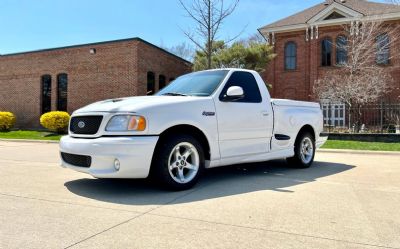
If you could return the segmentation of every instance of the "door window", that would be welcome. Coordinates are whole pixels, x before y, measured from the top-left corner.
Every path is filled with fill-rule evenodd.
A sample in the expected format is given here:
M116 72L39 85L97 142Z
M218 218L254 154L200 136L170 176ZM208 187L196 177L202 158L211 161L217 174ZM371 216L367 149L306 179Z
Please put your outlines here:
M262 102L262 99L260 91L256 80L252 74L248 72L234 72L230 77L223 90L220 96L220 100L222 101L229 87L234 86L238 86L242 88L244 93L244 97L242 99L236 100L234 101L236 102L249 103L258 103Z

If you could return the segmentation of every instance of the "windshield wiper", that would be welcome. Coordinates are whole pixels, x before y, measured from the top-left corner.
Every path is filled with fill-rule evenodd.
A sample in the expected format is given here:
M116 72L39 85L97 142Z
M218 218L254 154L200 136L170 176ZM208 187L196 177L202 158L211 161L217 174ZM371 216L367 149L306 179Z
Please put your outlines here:
M170 96L189 96L189 95L181 93L173 92L167 92L169 93L165 93L161 95Z

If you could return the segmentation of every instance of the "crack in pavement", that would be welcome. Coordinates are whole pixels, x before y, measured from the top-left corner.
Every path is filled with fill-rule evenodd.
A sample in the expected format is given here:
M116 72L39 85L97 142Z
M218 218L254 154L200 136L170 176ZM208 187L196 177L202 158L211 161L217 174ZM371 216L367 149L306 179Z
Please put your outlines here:
M6 147L10 148L19 147L26 147L37 146L37 144L35 143L31 143L33 144L17 144L19 145L15 144L16 145L12 144L0 144L0 147ZM1 143L1 139L0 141Z
M0 161L18 162L33 163L49 164L54 164L58 165L61 163L57 162L49 162L39 161L23 160L8 159L6 158L0 158ZM48 166L50 165L45 165ZM55 165L51 165L53 166Z
M100 207L99 206L83 204L70 202L66 202L54 200L45 199L41 198L31 197L10 194L0 193L0 195L4 196L11 197L26 199L40 201L53 203L60 204L71 205L85 207L95 208L107 210L120 211L127 212L131 213L142 214L142 212L129 210L116 208Z
M232 227L241 228L252 230L268 232L275 233L290 235L310 238L326 240L346 243L351 244L367 246L375 247L380 248L396 249L400 249L400 247L393 247L376 244L372 244L360 242L351 241L338 239L327 237L297 233L278 230L268 229L256 227L246 226L242 225L232 224L220 222L210 221L199 219L175 216L168 215L156 214L148 213L148 215L152 216L163 217L179 219L185 220L192 221L207 223L212 224Z
M173 199L163 204L161 204L145 212L133 217L129 219L119 223L104 230L94 234L90 236L72 244L64 248L65 249L73 247L79 244L108 231L112 230L112 229L127 223L138 218L143 216L149 213L166 205L170 204L195 192L205 187L206 186L202 186L195 189Z
M365 246L369 246L379 248L400 249L400 247L393 247L376 244L372 244L360 242L344 240L327 237L305 234L270 229L255 227L233 224L199 219L184 217L167 215L152 213L156 210L160 209L166 205L173 203L178 200L185 197L190 195L209 185L204 185L164 203L159 205L144 212L141 212L123 209L102 207L92 205L88 205L76 203L59 201L40 198L23 196L10 194L0 193L0 195L11 197L42 201L60 204L80 206L94 208L109 210L120 211L136 214L135 216L112 226L85 238L70 245L64 248L66 249L73 247L81 243L91 239L97 236L129 222L138 218L146 215L158 217L162 217L193 221L211 224L233 227L246 229L267 232L304 237L309 238L326 240L339 242L357 245Z
M327 237L305 234L277 230L255 227L234 224L212 221L203 220L177 216L164 215L151 212L161 209L166 205L173 203L178 200L185 197L190 195L198 191L215 183L210 184L204 184L203 186L199 186L195 189L181 196L179 196L168 202L159 205L147 211L120 223L86 238L71 245L64 249L70 248L83 242L91 239L96 236L104 233L138 218L142 217L146 215L159 217L163 217L172 218L191 221L195 221L205 223L225 226L246 229L274 233L289 235L294 236L332 241L350 244L364 246L369 246L379 248L396 249L400 249L400 247L393 247L376 244L372 244L360 242L344 240Z

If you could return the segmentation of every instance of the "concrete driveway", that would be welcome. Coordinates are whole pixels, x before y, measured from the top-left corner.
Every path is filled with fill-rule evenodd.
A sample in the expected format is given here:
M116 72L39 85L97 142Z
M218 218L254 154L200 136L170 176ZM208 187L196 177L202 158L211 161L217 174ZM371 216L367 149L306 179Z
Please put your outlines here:
M58 144L0 142L0 248L297 248L400 248L400 155L317 153L315 165L309 169L299 170L288 168L283 161L277 161L252 165L245 165L209 170L202 180L194 189L183 192L169 192L160 190L145 181L129 180L99 180L58 166Z

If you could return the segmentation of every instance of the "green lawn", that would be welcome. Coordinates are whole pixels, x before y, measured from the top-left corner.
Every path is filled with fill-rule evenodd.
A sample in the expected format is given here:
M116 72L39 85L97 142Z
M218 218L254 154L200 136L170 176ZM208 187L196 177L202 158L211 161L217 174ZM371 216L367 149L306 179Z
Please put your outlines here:
M368 142L350 141L328 140L324 146L321 148L328 149L340 149L361 150L382 151L400 151L400 143L392 143L372 142Z
M60 139L62 135L56 134L50 132L36 131L10 131L8 132L0 132L0 139L24 139L43 140L60 140Z

